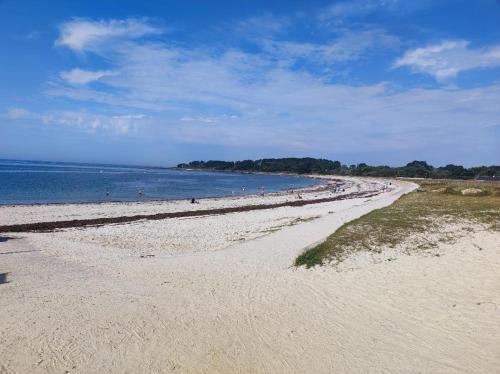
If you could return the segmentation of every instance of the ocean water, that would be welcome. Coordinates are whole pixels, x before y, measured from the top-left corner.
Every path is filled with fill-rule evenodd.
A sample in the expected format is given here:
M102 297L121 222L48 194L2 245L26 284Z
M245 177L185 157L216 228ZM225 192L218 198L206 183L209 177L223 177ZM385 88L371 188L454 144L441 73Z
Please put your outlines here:
M25 204L124 201L140 201L201 198L261 193L259 191L271 192L293 188L308 187L322 182L302 177L191 171L185 171L168 169L117 165L78 164L70 163L5 160L0 160L0 204ZM144 194L139 194L140 189Z

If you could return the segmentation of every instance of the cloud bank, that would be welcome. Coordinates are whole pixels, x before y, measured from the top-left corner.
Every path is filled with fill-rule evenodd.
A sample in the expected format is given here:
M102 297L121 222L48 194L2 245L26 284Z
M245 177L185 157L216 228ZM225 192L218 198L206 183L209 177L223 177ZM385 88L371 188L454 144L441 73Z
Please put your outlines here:
M438 44L429 46L408 51L393 64L395 68L407 66L415 72L428 74L433 76L439 81L444 81L455 77L460 73L468 70L494 68L500 67L500 45L488 48L478 49L472 49L469 42L465 40L456 40L452 41L444 41Z

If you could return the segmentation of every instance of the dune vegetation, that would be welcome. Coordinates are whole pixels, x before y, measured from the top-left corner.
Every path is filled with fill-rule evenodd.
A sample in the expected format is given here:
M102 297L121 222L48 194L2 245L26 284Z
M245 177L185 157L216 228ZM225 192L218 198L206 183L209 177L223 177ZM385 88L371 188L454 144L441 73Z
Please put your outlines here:
M341 261L348 255L356 251L370 251L379 252L384 248L394 248L410 238L417 239L412 241L414 250L424 250L436 246L437 242L452 240L457 233L449 228L459 226L464 230L471 230L475 227L479 226L486 229L500 231L500 182L476 181L442 180L419 180L420 189L403 196L391 206L370 212L356 220L346 223L322 243L308 250L296 259L295 265L310 267L327 263Z

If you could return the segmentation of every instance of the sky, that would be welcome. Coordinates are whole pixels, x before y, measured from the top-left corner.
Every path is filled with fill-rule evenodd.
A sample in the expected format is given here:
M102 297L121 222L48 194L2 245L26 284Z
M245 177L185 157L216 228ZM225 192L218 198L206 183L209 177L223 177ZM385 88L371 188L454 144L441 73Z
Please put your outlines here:
M338 160L346 164L365 162L370 164L399 166L413 160L424 160L437 166L453 163L468 166L500 164L500 0L437 0L265 1L203 0L163 1L150 0L132 1L50 1L0 0L0 158L168 166L187 161L215 159L232 160L308 156Z

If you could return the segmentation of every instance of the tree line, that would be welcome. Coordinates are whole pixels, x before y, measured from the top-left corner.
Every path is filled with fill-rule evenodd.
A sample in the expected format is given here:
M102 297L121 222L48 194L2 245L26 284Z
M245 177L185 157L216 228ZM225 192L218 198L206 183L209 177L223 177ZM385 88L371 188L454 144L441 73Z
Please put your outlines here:
M396 177L425 178L474 179L472 178L500 176L500 166L483 166L467 168L459 165L450 164L442 167L434 167L425 161L414 161L400 167L380 166L371 166L364 163L349 165L342 164L338 161L312 158L274 158L255 160L231 161L220 161L216 160L204 161L194 161L177 165L181 169L194 169L247 172L282 172L302 174L329 174L353 176Z

